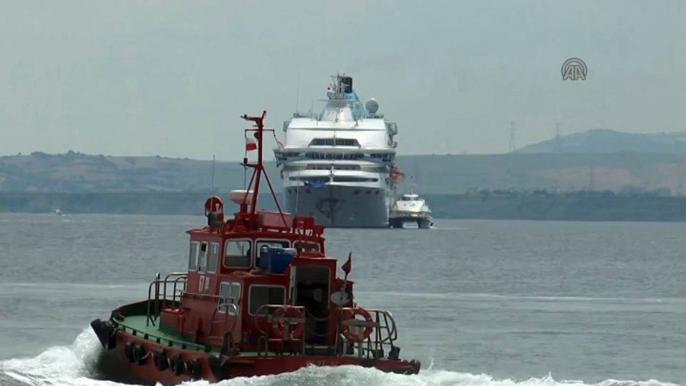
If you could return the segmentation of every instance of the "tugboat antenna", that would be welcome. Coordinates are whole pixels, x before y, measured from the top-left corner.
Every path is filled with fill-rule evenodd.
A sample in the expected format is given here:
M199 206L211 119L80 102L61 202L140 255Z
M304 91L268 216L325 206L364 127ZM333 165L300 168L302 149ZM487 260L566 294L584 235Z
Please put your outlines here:
M213 155L212 166L211 186L211 193L214 193L214 187L215 169L215 155Z
M299 96L300 78L300 72L298 72L297 84L296 89L296 113L299 113Z

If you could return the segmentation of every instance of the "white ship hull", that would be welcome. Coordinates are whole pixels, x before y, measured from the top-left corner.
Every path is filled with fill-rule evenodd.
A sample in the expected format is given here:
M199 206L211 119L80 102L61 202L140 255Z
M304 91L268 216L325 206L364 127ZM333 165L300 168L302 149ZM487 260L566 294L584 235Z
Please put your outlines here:
M389 219L389 223L391 227L396 228L403 228L406 223L416 223L418 228L423 229L428 229L432 227L433 223L433 217L428 213L420 213L398 212L391 212Z
M355 186L327 185L320 188L315 188L303 186L289 188L284 193L286 210L294 215L314 217L317 224L325 227L344 228L389 228L388 218L390 201L389 192L382 188L371 188Z
M431 211L425 200L413 193L404 194L393 206L389 216L389 222L391 227L396 228L402 228L405 223L416 223L419 229L429 229L433 224L433 219Z

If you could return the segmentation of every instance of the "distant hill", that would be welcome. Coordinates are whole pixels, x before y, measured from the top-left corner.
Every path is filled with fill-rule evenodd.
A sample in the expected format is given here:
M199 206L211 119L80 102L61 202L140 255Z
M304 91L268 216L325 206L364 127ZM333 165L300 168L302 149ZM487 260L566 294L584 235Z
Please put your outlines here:
M625 133L604 129L595 129L569 135L526 146L516 151L516 153L615 153L624 152L670 154L686 155L686 133L664 134L639 134Z
M162 157L136 157L94 156L71 151L65 154L54 155L37 152L27 155L21 155L0 157L0 191L13 192L25 191L31 192L186 192L209 191L212 187L212 162L186 159L177 159ZM237 163L217 162L215 166L214 187L241 187L244 177L244 169ZM278 174L271 170L272 178L278 178Z
M459 194L480 189L575 191L581 190L627 192L652 191L658 189L674 194L686 194L686 155L674 151L670 153L620 152L600 152L599 148L592 148L586 152L569 151L557 153L545 152L544 142L539 153L533 153L536 144L511 154L479 155L441 155L397 156L398 166L409 176L405 185L416 184L416 191L421 194ZM182 193L209 192L213 185L215 190L223 191L244 188L244 170L238 162L216 162L213 182L212 162L161 157L120 157L84 154L75 152L53 155L34 151L31 155L0 156L0 192L88 193L97 192L159 192ZM267 169L275 190L281 192L281 180L274 164L268 161ZM564 137L569 141L577 136Z

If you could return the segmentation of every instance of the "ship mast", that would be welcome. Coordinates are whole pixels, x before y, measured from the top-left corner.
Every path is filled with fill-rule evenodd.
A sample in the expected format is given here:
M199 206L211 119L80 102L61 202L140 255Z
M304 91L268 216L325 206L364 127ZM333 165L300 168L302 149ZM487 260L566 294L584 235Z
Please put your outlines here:
M246 137L249 132L253 132L257 143L258 158L257 163L248 163L248 157L244 158L242 165L245 167L250 167L254 169L254 173L247 188L242 207L244 208L253 180L255 183L252 203L250 207L249 218L249 224L251 229L255 228L257 216L257 205L258 201L261 177L264 176L276 205L280 216L285 226L291 226L287 222L279 203L263 164L263 144L264 132L270 132L274 133L274 129L264 129L264 119L266 115L266 109L261 116L249 116L246 114L240 117L247 121L251 121L255 123L254 128L245 129Z

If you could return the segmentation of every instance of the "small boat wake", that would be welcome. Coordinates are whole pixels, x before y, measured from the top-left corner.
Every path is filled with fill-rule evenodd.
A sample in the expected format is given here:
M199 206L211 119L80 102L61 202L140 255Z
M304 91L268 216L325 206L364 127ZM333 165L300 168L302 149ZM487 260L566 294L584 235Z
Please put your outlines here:
M432 365L416 375L401 375L386 373L374 369L346 366L324 368L308 367L292 373L278 375L247 378L239 378L221 382L218 386L289 386L293 385L310 386L358 385L389 386L449 386L453 385L468 386L587 386L582 381L556 381L549 375L545 377L518 381L508 379L498 380L484 374L479 375L434 369ZM101 363L113 363L99 359L109 354L103 351L97 338L89 327L79 334L72 346L59 346L50 348L33 358L13 359L0 361L0 385L5 386L123 386L114 380L119 369L101 367ZM678 385L656 381L632 381L606 380L594 386L676 386ZM202 381L188 382L183 385L206 386L210 383Z

